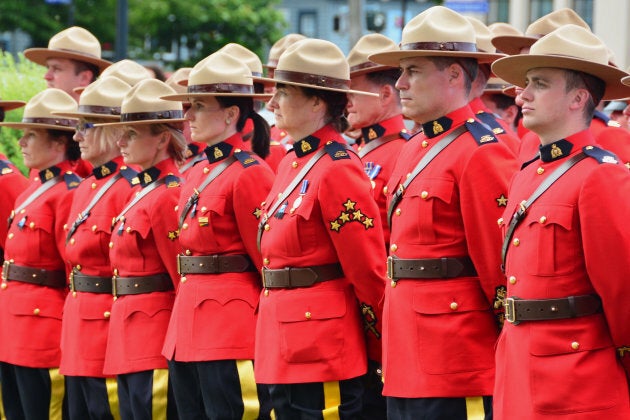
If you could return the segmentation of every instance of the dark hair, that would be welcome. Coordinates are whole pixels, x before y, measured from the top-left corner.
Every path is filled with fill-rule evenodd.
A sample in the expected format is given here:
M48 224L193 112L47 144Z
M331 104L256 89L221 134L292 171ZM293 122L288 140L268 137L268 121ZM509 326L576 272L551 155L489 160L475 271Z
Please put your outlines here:
M472 82L477 76L479 69L478 61L473 58L438 57L427 57L439 70L443 70L453 64L457 64L463 69L464 73L467 77L465 79L465 89L467 94L469 94L472 86Z
M167 78L163 70L160 65L155 64L151 64L153 65L147 65L144 67L154 72L155 78L156 79L164 82Z
M371 83L378 86L389 85L395 88L395 85L401 74L401 69L396 68L390 69L372 72L366 74L366 79Z
M92 77L91 82L94 82L98 77L100 73L100 71L99 67L93 64L81 61L76 60L72 60L75 64L75 74L77 75L82 72L85 71L89 71L92 73Z
M75 161L80 158L81 154L78 142L74 141L73 138L74 133L71 131L60 130L52 129L48 129L48 134L51 141L62 143L66 145L66 158L71 161Z
M259 156L264 159L269 155L270 141L270 129L268 124L265 119L254 110L254 100L250 97L235 97L217 96L216 99L222 108L227 108L231 106L237 106L239 109L239 118L236 127L239 132L243 130L247 119L251 118L254 126L253 135L251 139L252 145L252 150Z
M595 76L579 71L564 69L566 82L565 89L567 93L572 89L581 88L588 90L590 94L590 99L587 103L584 110L584 115L587 121L590 121L597 106L603 97L606 87L606 83L601 79Z
M304 95L310 98L313 97L317 97L326 103L327 107L327 111L328 123L332 125L334 129L340 133L344 132L349 128L349 124L345 116L345 111L348 101L347 93L313 88L297 87L303 91Z
M514 123L515 127L518 122L522 117L522 113L521 108L516 105L514 98L504 94L500 93L493 93L491 94L486 94L486 97L494 103L498 109L505 110L512 106L516 106L518 110Z

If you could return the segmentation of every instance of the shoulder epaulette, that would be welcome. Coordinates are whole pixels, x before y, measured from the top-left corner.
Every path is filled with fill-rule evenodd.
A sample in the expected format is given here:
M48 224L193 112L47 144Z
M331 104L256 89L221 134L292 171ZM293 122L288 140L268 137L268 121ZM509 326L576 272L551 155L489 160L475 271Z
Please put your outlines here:
M468 130L478 145L481 145L489 143L494 143L499 142L495 136L492 131L485 126L480 122L471 118L465 123Z
M346 147L342 144L334 141L330 141L324 146L325 150L332 159L332 160L349 159L351 158Z
M172 174L168 174L165 178L164 182L167 188L172 188L181 186L180 185L180 178Z
M405 140L407 141L413 136L410 133L405 130L403 130L399 132L400 139L401 138Z
M600 163L607 163L618 164L619 160L617 156L611 152L601 148L594 146L585 146L582 150L586 155L596 160Z
M255 165L258 165L259 163L257 159L249 153L245 151L236 151L238 152L234 152L234 156L241 164L244 168Z
M119 171L122 177L128 181L131 186L136 185L140 182L139 181L137 177L138 172L132 168L131 168L127 166L122 166Z
M68 190L71 190L77 188L82 180L83 179L76 174L74 172L68 171L63 176Z
M15 172L11 166L10 162L6 160L0 160L0 176L3 175L11 173Z
M497 120L495 115L483 111L476 114L477 118L491 130L495 135L503 134L506 132Z

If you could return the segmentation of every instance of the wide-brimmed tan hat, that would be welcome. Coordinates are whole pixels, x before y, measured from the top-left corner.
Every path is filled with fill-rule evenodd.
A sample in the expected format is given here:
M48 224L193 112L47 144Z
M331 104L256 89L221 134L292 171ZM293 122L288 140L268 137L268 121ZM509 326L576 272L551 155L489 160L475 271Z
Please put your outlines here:
M89 31L81 27L73 26L62 31L53 36L49 41L48 48L30 48L25 50L24 54L26 58L40 65L46 66L46 61L50 58L66 58L89 63L98 67L101 71L112 64L111 62L101 58L101 46L97 38Z
M77 111L77 103L74 98L62 90L55 88L48 88L32 97L26 104L24 110L21 122L1 122L0 126L4 126L17 129L34 128L59 130L68 131L74 131L76 126L77 120L72 118L63 118L52 113L58 111L66 113Z
M23 107L26 103L25 101L16 101L0 100L0 109L7 111Z
M269 51L267 63L263 66L265 67L273 69L277 67L279 59L282 54L289 46L297 42L307 38L307 37L301 34L291 33L284 36L277 41L273 44Z
M259 83L263 85L271 85L270 82L262 80L263 72L263 68L261 60L254 52L239 44L233 43L227 44L219 50L245 63L251 71L254 83ZM270 98L271 94L267 97Z
M483 52L492 53L496 53L496 47L492 43L493 34L487 26L480 20L476 18L470 16L466 16L466 18L472 25L475 32L475 39L478 50Z
M350 69L350 77L355 77L364 74L395 68L397 67L380 65L369 60L368 56L376 53L388 51L398 51L398 46L393 40L381 34L375 33L362 36L348 54L347 59Z
M183 67L179 68L169 76L165 82L168 86L174 89L176 93L186 93L187 89L186 90L187 83L192 67Z
M219 50L197 63L190 72L188 79L188 85L186 93L175 93L168 95L163 95L162 99L169 101L188 101L192 98L196 97L213 96L236 97L268 98L272 95L255 93L250 69L244 62L223 51Z
M113 76L127 83L128 85L133 86L142 80L154 77L147 68L136 62L128 59L124 59L114 63L108 67L102 72L100 77ZM82 93L87 87L77 87L72 90L77 93Z
M120 120L122 102L127 93L131 90L131 86L127 83L114 76L105 76L98 79L86 87L79 100L78 110L75 112L54 112L55 115L64 116L74 118L99 118L115 120Z
M505 90L513 86L513 85L500 78L496 77L490 77L484 89L484 93L495 93L504 94L507 96L512 96L505 93Z
M378 96L378 94L350 89L350 73L348 63L342 51L332 42L324 40L308 38L297 42L287 48L281 56L275 69L273 78L262 78L262 80L308 88L374 96Z
M517 86L524 87L527 72L534 68L557 68L578 71L597 77L606 83L606 90L602 99L615 99L630 96L630 90L620 82L622 77L629 76L627 72L608 64L608 52L605 44L589 30L576 25L565 25L546 35L532 45L530 53L505 57L493 63L492 70L497 76Z
M495 36L492 40L493 45L501 52L511 55L519 54L523 48L531 47L537 40L555 30L565 25L570 24L576 25L589 30L591 29L586 22L574 11L568 8L564 8L552 12L538 19L529 25L523 35L513 34L508 34Z
M175 91L165 83L157 79L151 78L141 81L131 88L124 97L121 107L121 117L119 122L96 124L94 126L136 125L184 122L182 104L177 102L163 100L162 97L175 94Z
M481 63L494 61L504 55L480 51L476 43L476 35L472 24L462 15L452 10L442 6L433 6L411 19L405 26L402 33L402 40L398 51L378 53L369 56L370 60L383 65L398 66L401 59L413 57L437 57L441 56L459 58L475 58Z

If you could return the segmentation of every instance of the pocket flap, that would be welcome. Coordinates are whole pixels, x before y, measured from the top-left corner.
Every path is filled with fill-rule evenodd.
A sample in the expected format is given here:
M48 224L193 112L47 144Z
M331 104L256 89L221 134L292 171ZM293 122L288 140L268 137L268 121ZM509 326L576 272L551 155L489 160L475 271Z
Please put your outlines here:
M298 215L304 219L309 220L314 206L315 200L311 198L306 198L306 196L302 196L302 199L298 194L293 200L288 202L288 208L285 212L290 212L294 205L295 207L296 200L299 200L299 205L294 209L293 215Z
M423 178L414 180L408 187L404 195L411 196L416 196L426 200L431 199L438 199L446 203L450 203L452 199L454 187L454 182L452 179L442 178L429 178L427 179Z
M61 319L62 315L64 301L62 299L30 296L13 296L10 303L10 313L14 315L23 316L35 316L59 319Z
M567 230L571 230L572 228L574 214L574 210L573 206L563 205L546 205L541 205L533 206L530 210L531 219L530 219L529 225L537 223L544 225L551 225L555 224L560 226Z
M415 312L423 314L439 314L489 310L490 306L477 281L471 280L445 280L443 281L432 281L427 284L422 284L414 288L412 305Z
M174 294L170 293L154 293L149 295L140 295L143 297L139 299L136 297L132 303L127 305L127 313L126 318L138 312L145 313L149 318L164 310L171 311L174 303Z
M225 212L227 198L223 195L211 195L213 196L202 195L198 204L197 205L197 210L198 214L202 215L206 215L211 212L221 216L223 216Z
M294 296L286 296L286 299L282 298L278 299L278 305L276 309L277 317L280 322L299 322L309 320L318 320L338 318L343 317L346 312L346 302L344 292L312 292L298 297Z
M611 338L607 332L608 328L601 313L593 316L582 317L575 319L559 320L551 322L546 322L544 328L537 327L536 325L532 325L530 331L530 354L540 356L564 354L599 349L613 346Z
M81 319L88 320L101 320L105 318L105 312L111 311L111 302L95 301L80 300L79 310L79 314Z

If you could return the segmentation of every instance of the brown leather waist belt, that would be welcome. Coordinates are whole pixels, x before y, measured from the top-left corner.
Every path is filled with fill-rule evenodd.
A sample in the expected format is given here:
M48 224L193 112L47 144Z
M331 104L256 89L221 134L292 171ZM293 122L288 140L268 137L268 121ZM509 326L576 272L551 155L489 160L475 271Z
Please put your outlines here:
M178 267L178 271L181 275L190 274L199 274L203 273L208 274L226 273L233 272L252 272L257 270L248 255L221 255L199 256L188 256L178 255L177 259Z
M469 257L453 258L415 259L402 259L394 258L390 256L387 261L387 272L388 278L392 280L405 279L431 279L444 278L467 277L478 276L473 263Z
M73 270L70 276L70 290L73 291L105 294L112 294L112 276L107 277L86 275Z
M282 269L271 269L263 268L262 274L263 280L263 286L266 288L286 288L309 287L316 283L343 277L344 275L341 265L338 263L306 267L289 267Z
M596 295L581 295L555 299L538 299L524 300L517 297L506 298L504 303L505 309L505 320L515 325L523 321L535 321L546 320L565 319L591 315L600 312L602 308L600 298Z
M173 284L169 275L165 273L155 275L132 277L122 277L112 276L112 289L114 297L115 296L141 294L155 292L161 292L174 290Z
M66 285L66 278L65 271L56 271L20 266L6 261L3 263L2 274L2 279L6 281L16 281L56 288L64 288Z

